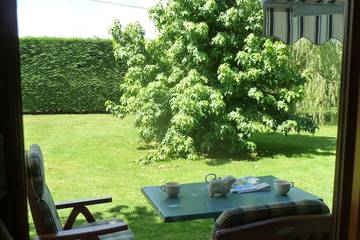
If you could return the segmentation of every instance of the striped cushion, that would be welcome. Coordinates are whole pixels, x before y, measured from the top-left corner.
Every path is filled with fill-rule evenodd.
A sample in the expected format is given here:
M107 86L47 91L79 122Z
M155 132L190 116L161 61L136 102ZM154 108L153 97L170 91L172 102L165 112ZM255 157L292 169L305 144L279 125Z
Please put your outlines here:
M34 192L37 198L37 202L45 228L47 232L58 232L62 230L61 222L54 203L53 199L46 183L45 182L45 170L44 166L42 153L39 145L31 145L27 157L27 171L31 178L31 184Z
M129 229L130 230L122 231L118 232L101 236L98 238L101 240L135 240L135 238L131 230ZM110 224L118 222L123 222L123 221L118 219L114 219L112 220L108 220L98 221L90 223L88 223L75 227L78 228L85 228L91 226L97 226L106 224Z
M32 184L34 192L38 198L41 198L43 194L45 182L45 170L44 166L42 153L39 145L34 144L30 146L30 147L28 155L28 174L30 174L32 182Z
M330 212L328 207L322 201L314 200L302 200L304 201L282 202L276 203L268 205L252 206L248 206L227 210L222 213L217 219L214 227L213 232L219 230L233 227L270 219L280 217L300 215L323 214L327 214Z

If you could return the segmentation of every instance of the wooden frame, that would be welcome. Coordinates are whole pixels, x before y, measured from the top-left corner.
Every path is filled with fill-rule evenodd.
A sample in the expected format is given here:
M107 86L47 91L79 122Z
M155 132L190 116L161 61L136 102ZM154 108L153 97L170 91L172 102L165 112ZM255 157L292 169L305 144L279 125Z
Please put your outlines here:
M16 0L1 0L0 3L0 131L4 138L4 151L7 187L7 193L4 198L0 200L0 217L14 239L19 239L24 240L28 239L28 222L25 181L25 166L23 156L23 136L21 108L21 96L20 79L17 28Z
M74 225L75 221L79 214L81 214L84 216L88 223L95 222L95 218L86 206L99 204L112 202L112 198L110 197L87 199L59 203L55 205L57 209L62 209L73 208L68 218L63 227L63 231L55 233L50 233L46 231L43 221L41 217L40 211L37 207L36 198L31 186L30 179L28 179L28 196L31 210L36 229L39 235L36 239L53 239L51 240L60 239L95 239L99 236L126 230L128 230L128 225L124 222L115 222L111 224L106 224L76 229L72 229Z
M359 207L360 199L359 195L360 183L360 153L358 153L360 136L359 96L360 68L359 64L360 48L360 1L354 0L349 0L346 9L348 16L344 45L345 49L344 54L343 76L341 98L341 107L339 125L337 160L336 170L334 208L335 239L344 240L360 239L359 224L360 211ZM23 145L20 94L20 80L17 32L16 0L0 0L0 132L5 136L5 150L7 173L6 177L9 191L5 198L0 201L0 215L13 238L24 240L28 239L27 215L24 165L23 154Z
M104 235L116 232L127 230L128 228L127 224L123 222L118 222L120 223L115 223L113 224L89 227L85 228L66 230L57 233L47 234L42 235L34 239L37 240L64 240L85 239L93 239L97 237L98 236Z
M105 203L112 202L112 197L88 199L66 202L55 204L57 209L62 209L73 208L64 226L62 231L55 233L48 233L45 229L43 222L40 215L39 209L36 208L36 198L33 194L32 190L32 186L28 185L29 199L31 210L33 217L36 229L39 235L36 239L49 239L54 240L59 239L97 239L98 236L128 230L128 225L124 222L115 222L113 223L87 227L85 228L73 229L74 224L76 219L79 214L83 214L88 223L95 222L95 218L94 217L86 206Z
M359 211L360 169L360 114L360 100L359 96L360 88L360 57L359 59L360 51L360 1L354 0L348 0L346 7L346 15L347 13L344 45L343 68L342 78L340 104L339 125L335 182L334 201L334 205L333 209L334 215L334 219L335 239L343 240L347 239L352 240L359 239L359 219L360 215Z
M68 230L72 228L75 222L78 215L81 214L84 216L88 223L92 222L96 222L94 217L86 206L112 202L112 198L110 197L106 197L104 198L99 198L85 199L81 200L58 203L55 204L55 205L57 209L63 209L72 208L72 210L63 228L64 230Z
M88 223L96 222L95 218L87 207L87 206L112 202L112 197L95 198L91 198L73 201L62 202L55 204L56 209L66 209L70 208L72 209L69 216L61 230L58 231L50 229L46 225L44 218L47 215L42 212L39 201L43 201L43 198L39 199L39 196L35 193L33 176L29 173L26 178L27 188L27 197L29 201L30 208L36 230L38 236L34 239L50 239L54 240L59 239L98 239L99 236L128 230L128 226L126 222L114 220L91 226L84 226L81 228L73 228L77 217L81 214L83 215ZM24 155L25 161L27 164L28 171L32 171L28 159L29 154L27 150ZM38 168L42 168L39 165ZM46 188L46 183L44 183Z
M36 239L50 239L54 240L59 239L98 239L99 236L118 232L128 230L128 225L122 221L115 221L110 224L104 224L75 229L73 229L76 218L81 214L84 216L88 223L92 223L96 221L94 217L87 207L88 206L112 202L112 197L94 198L84 199L80 200L63 202L55 204L56 209L65 209L72 208L71 212L62 229L62 231L56 232L51 232L47 229L39 205L39 199L34 190L32 176L30 174L26 176L27 188L27 195L34 223L38 236ZM28 156L28 152L25 153L25 160Z

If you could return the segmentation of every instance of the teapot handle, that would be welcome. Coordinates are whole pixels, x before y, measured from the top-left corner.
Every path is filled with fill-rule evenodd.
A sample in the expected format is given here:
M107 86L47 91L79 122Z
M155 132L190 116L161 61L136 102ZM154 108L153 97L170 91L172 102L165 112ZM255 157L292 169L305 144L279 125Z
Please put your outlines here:
M205 176L205 182L208 183L209 183L208 178L209 176L213 176L215 180L217 178L216 174L212 173L208 174Z

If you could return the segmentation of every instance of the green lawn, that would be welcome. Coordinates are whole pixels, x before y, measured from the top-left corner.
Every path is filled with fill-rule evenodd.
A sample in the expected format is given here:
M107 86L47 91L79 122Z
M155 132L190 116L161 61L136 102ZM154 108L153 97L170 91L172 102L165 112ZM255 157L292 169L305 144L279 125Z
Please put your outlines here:
M120 120L115 120L109 115L48 115L32 116L28 115L24 117L26 147L33 143L39 143L43 150L47 174L46 179L56 201L111 195L114 203L91 207L98 219L116 217L126 220L138 239L175 240L197 240L208 239L213 220L203 220L164 224L139 191L143 185L159 185L166 181L177 181L183 183L202 181L207 173L213 172L221 176L230 174L238 177L249 175L259 176L264 175L274 175L278 177L294 181L297 186L322 197L328 205L332 205L332 199L335 157L336 135L337 128L333 126L323 126L315 136L309 135L291 135L286 137L278 134L269 133L256 135L260 156L256 161L247 160L240 157L213 156L195 161L180 160L157 163L150 166L143 166L133 162L146 153L146 149L142 148L139 144L136 130L133 126L131 118ZM60 211L61 219L65 219L69 211ZM33 224L31 224L32 237L35 233Z

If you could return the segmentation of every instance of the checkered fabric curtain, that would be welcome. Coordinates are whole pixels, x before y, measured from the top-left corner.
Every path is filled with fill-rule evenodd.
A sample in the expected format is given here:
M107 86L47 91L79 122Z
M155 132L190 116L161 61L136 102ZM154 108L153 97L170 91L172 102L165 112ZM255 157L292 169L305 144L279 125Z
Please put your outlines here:
M335 38L342 42L344 34L344 0L338 0L334 1L328 0L263 0L263 4L265 13L265 27L264 31L266 36L271 36L276 37L288 44L291 44L304 37L310 40L315 44L319 45L324 43L330 39Z

